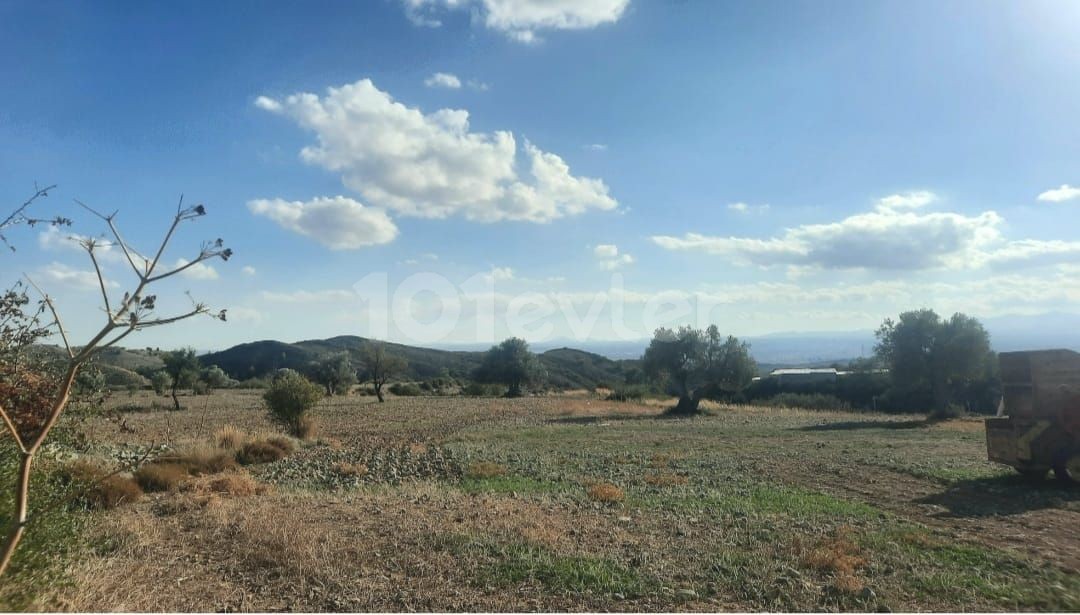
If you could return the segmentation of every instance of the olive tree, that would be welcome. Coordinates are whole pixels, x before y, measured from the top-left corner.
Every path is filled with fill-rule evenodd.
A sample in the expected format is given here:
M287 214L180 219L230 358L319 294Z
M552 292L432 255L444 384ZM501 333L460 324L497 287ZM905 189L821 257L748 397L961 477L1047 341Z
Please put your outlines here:
M199 377L200 365L195 350L189 348L169 352L162 355L162 359L164 363L164 370L171 378L170 394L174 402L174 408L178 412L181 408L178 397L178 389L192 389Z
M361 373L361 381L371 381L379 402L384 402L383 388L390 379L402 373L407 369L408 363L404 358L387 352L384 345L379 342L369 342L363 350L363 367Z
M676 414L693 414L698 412L700 401L708 396L722 392L739 392L750 383L756 371L756 365L749 353L749 344L730 336L723 338L715 325L711 325L705 330L685 326L675 330L664 328L657 329L643 357L643 369L653 380L666 380L679 396L678 405L671 411Z
M315 382L325 387L327 396L347 394L350 387L356 383L356 374L349 357L346 353L338 353L321 359L314 364L311 370L312 378Z
M206 386L208 392L229 386L232 381L223 369L215 364L203 369L200 375L200 379Z
M887 367L894 387L915 399L921 391L932 400L931 417L946 417L953 400L953 391L969 384L987 373L987 362L993 360L988 333L978 320L958 312L946 321L930 308L901 313L897 320L886 319L876 332L877 342L875 353Z
M529 350L527 342L521 338L511 337L492 347L486 352L479 367L474 372L473 377L477 382L503 384L508 386L507 397L520 397L525 387L539 385L547 379L547 372L536 355Z
M194 302L188 310L169 315L160 315L155 312L157 297L149 291L157 284L205 261L216 258L226 260L233 254L220 239L204 243L193 258L174 267L163 266L163 256L178 227L206 214L204 205L184 206L182 198L171 223L160 242L150 256L144 256L120 235L116 222L116 213L104 215L82 205L107 225L112 239L77 238L95 272L101 295L102 326L81 344L74 343L54 299L27 277L26 283L41 296L35 305L25 300L26 294L15 291L5 303L4 312L0 317L0 372L16 377L15 395L2 394L12 387L0 387L0 417L19 454L18 474L12 486L16 508L0 544L0 577L7 571L18 546L32 518L30 512L31 497L30 488L34 460L69 404L80 370L100 351L115 345L134 332L172 324L200 315L207 315L225 321L225 310L212 312L205 304ZM112 293L98 261L101 250L116 248L135 276L126 293L119 297ZM19 369L20 363L31 353L34 343L54 335L61 341L64 357L52 370L36 373L32 370ZM6 376L3 384L12 384Z
M173 380L169 374L164 369L153 372L150 377L151 385L156 395L161 396L165 395L167 391L171 390Z

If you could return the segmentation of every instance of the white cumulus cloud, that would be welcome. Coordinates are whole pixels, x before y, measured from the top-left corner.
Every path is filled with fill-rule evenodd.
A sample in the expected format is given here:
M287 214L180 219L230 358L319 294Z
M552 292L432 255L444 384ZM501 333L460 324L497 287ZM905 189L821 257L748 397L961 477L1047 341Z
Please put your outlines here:
M269 218L284 228L313 239L333 250L346 250L388 243L394 240L398 233L397 227L384 211L364 206L355 200L341 196L316 198L306 202L277 199L256 199L248 202L249 211Z
M459 78L453 74L437 72L425 79L424 84L428 87L436 88L437 87L452 89L460 89L462 84Z
M938 200L937 195L932 192L926 191L914 191L905 193L889 195L878 200L876 206L879 211L886 211L906 209L917 209L925 206Z
M252 276L256 274L256 269L251 266L245 266L241 268L241 272L246 275Z
M593 252L598 261L603 269L611 271L634 263L634 258L628 254L620 254L618 247L614 244L600 244L594 247Z
M450 10L467 10L480 19L486 27L502 33L515 40L526 43L532 43L540 40L538 32L544 30L574 30L591 29L604 24L617 22L625 12L630 0L403 0L407 15L414 24L431 27L441 26L440 13Z
M1080 187L1074 187L1067 184L1064 184L1058 188L1048 190L1039 194L1037 198L1040 201L1057 203L1075 199L1080 199Z
M778 236L763 238L710 236L698 233L687 233L682 236L657 235L650 238L654 243L668 250L698 251L727 258L739 264L768 267L777 265L823 269L921 270L930 269L973 269L986 266L1001 268L1044 265L1080 261L1080 242L1030 239L1007 240L1001 235L1002 218L991 210L973 216L950 212L921 212L916 210L935 200L931 193L910 193L879 199L873 211L853 215L833 223L804 225L786 229Z
M505 220L544 222L594 209L611 211L619 206L602 180L572 175L568 165L557 155L543 151L526 140L520 150L513 134L505 130L488 133L470 131L468 111L457 109L442 109L429 114L401 104L366 79L337 88L329 88L325 97L303 92L259 107L285 115L316 135L318 143L302 149L302 160L341 174L344 185L360 194L370 204L410 216L437 218L459 215L473 221L490 222Z

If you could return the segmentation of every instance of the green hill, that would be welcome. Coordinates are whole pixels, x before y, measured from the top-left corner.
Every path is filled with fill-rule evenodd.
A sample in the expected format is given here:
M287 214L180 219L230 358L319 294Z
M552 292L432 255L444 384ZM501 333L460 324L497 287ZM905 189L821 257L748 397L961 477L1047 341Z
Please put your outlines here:
M200 356L200 361L205 365L218 365L232 377L240 380L267 375L278 369L287 368L302 370L322 357L345 352L358 367L362 362L363 349L373 341L357 336L338 336L322 340L308 340L292 343L269 340L243 344L221 351ZM625 373L636 362L630 361L614 361L600 355L568 348L559 348L537 355L548 372L550 385L559 388L593 388L599 385L614 385L624 381ZM404 357L408 362L408 369L402 380L426 380L447 372L455 378L466 379L480 363L483 353L478 351L453 351L424 348L393 343L384 343L388 352Z

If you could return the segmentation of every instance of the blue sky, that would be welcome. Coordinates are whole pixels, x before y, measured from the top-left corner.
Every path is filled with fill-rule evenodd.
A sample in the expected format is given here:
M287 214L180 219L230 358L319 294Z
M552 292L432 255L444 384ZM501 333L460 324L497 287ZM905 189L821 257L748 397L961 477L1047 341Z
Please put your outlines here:
M421 343L485 342L514 333L533 339L644 337L658 324L713 323L736 335L872 328L886 316L921 306L982 316L1079 310L1080 243L1074 235L1080 206L1080 6L1073 2L748 2L609 0L375 0L368 2L4 2L0 6L0 201L13 207L33 192L34 181L61 185L36 210L75 217L72 230L23 229L9 234L19 250L2 261L5 284L25 272L57 298L77 339L102 321L87 261L66 237L103 231L72 199L115 211L127 236L145 250L162 231L179 197L206 204L211 215L182 230L167 262L190 256L203 238L224 237L237 257L165 284L160 312L184 308L183 290L233 314L227 325L208 321L142 333L132 344L216 348L254 339L300 339L350 333ZM117 294L131 281L114 258L104 266Z

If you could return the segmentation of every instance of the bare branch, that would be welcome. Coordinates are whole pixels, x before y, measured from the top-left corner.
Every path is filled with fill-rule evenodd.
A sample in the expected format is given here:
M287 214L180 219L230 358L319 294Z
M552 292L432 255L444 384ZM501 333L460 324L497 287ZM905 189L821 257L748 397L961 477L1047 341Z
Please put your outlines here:
M143 277L146 272L139 269L132 257L132 251L143 260L145 265L148 261L136 251L128 246L121 236L113 221L116 213L106 216L75 198L76 203L99 218L106 222L116 240L116 244L119 246L136 275Z
M97 244L91 239L80 243L87 251L94 267L105 308L110 321L112 320L112 312L104 278L98 262L94 253L94 249Z
M207 307L200 304L189 312L176 316L148 321L138 322L135 326L136 329L141 329L173 323L182 320L201 314L206 314L210 312Z
M99 350L113 346L125 337L131 333L137 330L137 327L129 326L125 331L114 338L111 341L99 344L96 348Z
M146 282L150 283L155 282L172 276L211 258L219 256L222 253L216 252L208 253L204 252L195 259L164 273L148 278Z
M25 453L26 449L21 437L14 423L2 406L0 406L0 418L2 418L8 430L14 439L21 452Z
M66 330L51 298L38 287L29 276L24 273L24 277L27 281L42 297L43 302L48 308L52 314L56 326L60 334L69 357L73 359L75 356L69 341Z
M26 223L32 225L41 222L46 222L50 220L31 218L25 215L25 211L39 198L48 197L48 192L56 188L56 184L51 185L44 188L38 188L35 182L36 192L27 200L4 219L0 224L0 240L14 252L14 247L7 240L3 234L3 230L21 223ZM69 219L58 217L50 221L58 225L65 224L71 224Z

